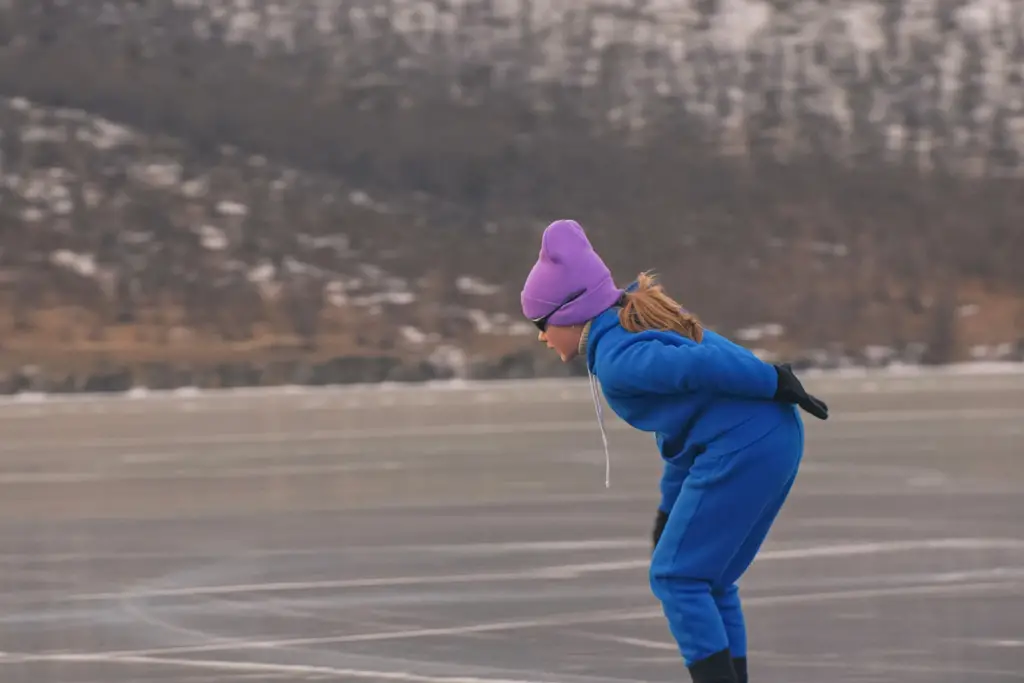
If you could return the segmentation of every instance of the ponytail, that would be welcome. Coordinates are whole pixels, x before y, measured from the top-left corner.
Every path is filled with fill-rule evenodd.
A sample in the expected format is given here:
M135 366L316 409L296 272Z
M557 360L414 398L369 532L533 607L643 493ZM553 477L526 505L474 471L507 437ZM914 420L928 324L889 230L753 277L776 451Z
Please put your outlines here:
M664 292L663 287L655 282L655 277L647 273L641 273L638 277L636 289L625 294L624 303L619 313L620 325L629 332L637 332L648 330L674 331L696 342L700 342L703 337L703 328L698 318L684 310L681 305Z

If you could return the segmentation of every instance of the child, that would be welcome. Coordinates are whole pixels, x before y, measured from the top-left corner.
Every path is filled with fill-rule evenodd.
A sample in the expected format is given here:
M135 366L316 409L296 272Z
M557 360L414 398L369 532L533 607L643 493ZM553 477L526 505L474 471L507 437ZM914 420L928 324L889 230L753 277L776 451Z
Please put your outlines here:
M827 405L806 393L787 365L775 366L761 361L753 353L710 331L644 275L628 290L619 289L577 222L564 220L550 224L543 235L540 256L526 280L521 297L523 314L539 328L539 338L568 362L579 354L585 359L605 447L607 468L609 458L596 382L600 382L608 405L623 421L640 430L654 433L664 464L660 501L655 520L650 578L653 594L660 600L671 632L695 683L747 683L745 624L736 582L753 560L794 483L802 455L805 434L797 405L821 420L828 417Z

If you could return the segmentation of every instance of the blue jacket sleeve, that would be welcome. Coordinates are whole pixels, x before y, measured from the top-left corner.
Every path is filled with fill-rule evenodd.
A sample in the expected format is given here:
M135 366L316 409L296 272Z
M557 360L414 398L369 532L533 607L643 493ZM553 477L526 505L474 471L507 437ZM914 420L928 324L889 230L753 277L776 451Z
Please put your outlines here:
M627 343L611 351L603 360L600 374L602 383L607 390L625 394L651 393L668 394L673 393L704 392L756 399L771 399L777 389L777 374L773 366L763 361L741 347L720 346L692 343L679 346L667 344L656 338L640 333Z
M659 505L659 509L667 513L671 511L680 493L684 482L688 474L688 470L674 465L665 460L662 476L660 482L661 500Z

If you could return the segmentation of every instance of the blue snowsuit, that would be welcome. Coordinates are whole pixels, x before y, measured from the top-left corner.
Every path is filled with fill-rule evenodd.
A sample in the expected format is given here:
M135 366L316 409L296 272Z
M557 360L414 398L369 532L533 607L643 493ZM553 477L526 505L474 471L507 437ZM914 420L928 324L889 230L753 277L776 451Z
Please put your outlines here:
M653 593L661 601L668 624L687 666L727 649L733 657L745 657L747 648L745 623L736 582L751 564L794 483L803 452L804 428L797 406L771 401L777 385L776 370L746 349L711 331L706 331L700 344L674 332L648 331L633 334L620 326L616 307L597 316L590 324L584 350L587 366L601 386L609 407L633 428L654 433L664 464L659 508L670 515L653 553L649 576Z

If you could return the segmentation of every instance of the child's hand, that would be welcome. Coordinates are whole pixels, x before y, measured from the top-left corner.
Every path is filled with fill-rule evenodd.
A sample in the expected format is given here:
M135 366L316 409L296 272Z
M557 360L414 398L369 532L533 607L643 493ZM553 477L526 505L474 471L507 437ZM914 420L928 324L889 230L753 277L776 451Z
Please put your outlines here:
M668 520L668 514L659 508L657 512L654 528L652 534L652 551L659 541Z
M818 419L824 420L828 419L828 407L823 401L807 393L798 379L793 372L789 364L774 365L778 376L778 383L776 392L773 398L777 401L798 405L804 410Z

